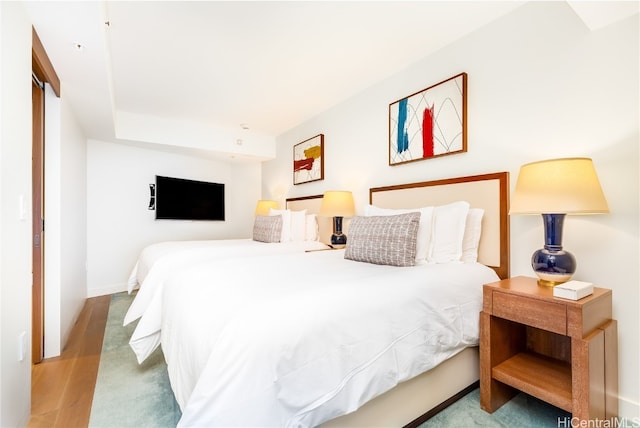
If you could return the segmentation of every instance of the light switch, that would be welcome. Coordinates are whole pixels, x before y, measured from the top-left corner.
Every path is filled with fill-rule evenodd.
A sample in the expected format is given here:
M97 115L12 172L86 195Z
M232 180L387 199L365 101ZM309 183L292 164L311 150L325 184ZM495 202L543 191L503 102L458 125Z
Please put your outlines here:
M27 348L26 337L26 331L25 333L24 331L19 334L18 339L18 361L22 361L24 360Z

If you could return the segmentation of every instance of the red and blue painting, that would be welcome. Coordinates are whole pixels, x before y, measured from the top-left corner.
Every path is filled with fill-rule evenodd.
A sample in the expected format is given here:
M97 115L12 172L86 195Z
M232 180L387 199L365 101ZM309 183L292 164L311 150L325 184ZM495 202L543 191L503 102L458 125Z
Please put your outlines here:
M461 73L402 99L395 101L389 105L389 165L394 165L467 151L467 134L466 127L467 105L466 95L467 83L467 73Z

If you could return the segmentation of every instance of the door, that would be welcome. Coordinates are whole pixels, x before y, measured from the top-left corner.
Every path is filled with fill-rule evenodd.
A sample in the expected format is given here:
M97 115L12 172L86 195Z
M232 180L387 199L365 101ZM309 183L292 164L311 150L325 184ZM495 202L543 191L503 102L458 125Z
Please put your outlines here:
M43 84L34 76L32 82L32 124L33 128L32 153L32 267L33 276L32 293L32 363L36 364L42 361L44 354L44 277L43 273L44 261L44 164L44 91Z

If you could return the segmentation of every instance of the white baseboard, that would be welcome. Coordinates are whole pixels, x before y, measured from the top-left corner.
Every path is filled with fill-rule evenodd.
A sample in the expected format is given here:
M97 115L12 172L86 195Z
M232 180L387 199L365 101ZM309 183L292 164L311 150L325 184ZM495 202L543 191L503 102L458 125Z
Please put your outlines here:
M97 288L87 289L87 298L109 295L122 292L126 292L128 287L126 282L121 282L123 283L112 284L108 286Z

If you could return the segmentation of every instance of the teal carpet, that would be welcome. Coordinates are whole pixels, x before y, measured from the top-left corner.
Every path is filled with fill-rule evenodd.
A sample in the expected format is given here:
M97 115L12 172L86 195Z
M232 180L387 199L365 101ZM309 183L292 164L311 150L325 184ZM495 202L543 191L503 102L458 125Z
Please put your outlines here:
M557 428L561 426L571 426L570 422L571 414L564 411L526 394L520 393L492 414L486 412L480 409L479 402L479 389L475 389L464 397L430 419L418 428L461 427L462 428L481 427L509 428L514 427Z
M112 296L106 328L89 426L97 428L174 428L181 414L170 387L164 358L160 349L156 350L142 365L138 365L133 352L128 345L128 340L135 328L136 322L123 328L122 320L134 296L121 293ZM459 427L463 428L478 427L557 428L559 420L566 421L570 414L525 394L519 394L491 415L483 411L479 408L479 390L476 389L423 424L419 428ZM569 418L566 423L560 426L569 426Z
M122 292L112 296L105 333L89 425L96 428L154 428L175 427L180 416L180 411L170 387L165 361L161 349L157 349L143 364L139 365L136 360L135 355L129 346L128 341L138 322L122 327L124 316L134 296Z

